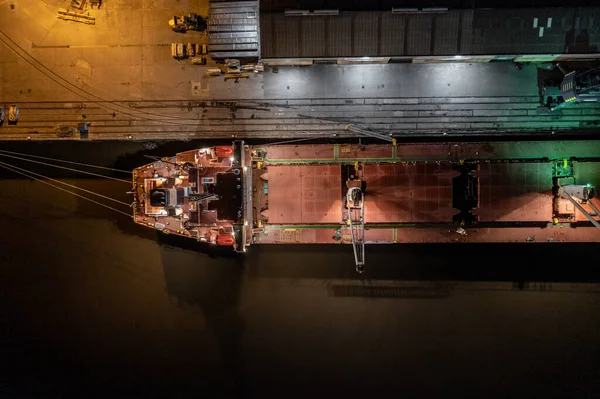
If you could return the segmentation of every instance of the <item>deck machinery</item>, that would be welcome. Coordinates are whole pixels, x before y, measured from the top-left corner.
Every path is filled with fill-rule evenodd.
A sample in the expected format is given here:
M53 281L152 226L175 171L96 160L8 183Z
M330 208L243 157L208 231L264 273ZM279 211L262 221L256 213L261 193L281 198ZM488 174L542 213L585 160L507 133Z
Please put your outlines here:
M364 269L365 261L365 251L364 247L365 243L364 236L365 223L364 202L364 192L366 185L361 172L363 167L356 161L345 183L348 189L346 193L345 202L347 213L346 224L350 227L351 240L353 247L355 261L356 271L362 273Z
M554 79L544 80L540 86L540 107L536 108L539 114L543 114L560 109L570 104L584 102L600 102L600 67L590 69L582 72L576 71L566 71L559 63L555 66L560 70L563 75L560 80Z
M575 176L574 163L572 160L563 159L555 162L553 166L553 185L554 199L553 210L555 223L571 221L573 213L573 207L583 215L596 227L600 230L600 223L595 219L600 217L600 212L594 202L596 195L595 188L590 184L577 184ZM583 206L587 204L588 210Z
M387 145L334 144L249 146L238 140L232 145L201 148L158 159L133 171L134 219L136 223L169 234L176 235L210 245L227 246L243 253L250 244L353 244L356 270L362 272L365 266L365 244L378 243L585 242L600 242L599 214L593 187L600 177L600 157L594 158L589 154L600 154L600 144L595 142L481 143L442 143ZM549 154L566 154L567 158L550 159L539 155L541 150Z

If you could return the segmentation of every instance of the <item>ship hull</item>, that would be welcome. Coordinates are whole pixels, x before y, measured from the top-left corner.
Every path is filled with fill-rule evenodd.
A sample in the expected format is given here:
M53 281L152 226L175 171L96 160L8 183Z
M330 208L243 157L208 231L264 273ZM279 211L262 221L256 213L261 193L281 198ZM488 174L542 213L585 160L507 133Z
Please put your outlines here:
M342 145L334 144L249 146L237 141L231 148L236 157L208 157L207 150L191 150L169 158L173 165L187 163L187 170L179 170L181 187L187 187L191 196L182 200L183 211L179 215L149 216L141 206L136 206L135 222L173 234L177 234L218 245L230 245L242 252L250 244L351 244L352 240L345 195L351 181L360 181L364 195L364 236L360 238L366 243L435 243L544 242L600 242L600 231L590 223L587 217L557 193L559 184L597 184L600 177L600 145L595 142L564 141L560 142L490 143L454 143L383 145ZM134 181L139 199L148 195L149 171L164 179L169 164L161 161L135 169ZM196 201L200 194L220 192L219 197L208 202ZM200 183L200 176L217 177L220 182ZM228 234L235 239L224 239Z

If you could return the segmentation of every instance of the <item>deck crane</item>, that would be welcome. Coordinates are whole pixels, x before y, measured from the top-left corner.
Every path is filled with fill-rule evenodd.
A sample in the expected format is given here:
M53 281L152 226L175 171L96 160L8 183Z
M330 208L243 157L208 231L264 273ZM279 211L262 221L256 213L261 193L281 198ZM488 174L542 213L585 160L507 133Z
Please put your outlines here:
M364 209L364 191L366 185L362 177L362 166L356 161L353 166L348 165L348 178L346 182L347 191L345 200L345 204L347 215L346 223L350 230L355 260L356 270L359 274L364 271L365 257L365 251L364 230L365 226Z
M365 183L363 179L357 176L362 169L358 163L355 163L354 167L356 174L351 176L347 183L348 190L346 195L347 223L350 228L355 260L356 270L359 274L364 271L365 259L365 252L364 229L365 225L364 210L364 193ZM360 134L369 137L378 139L389 142L396 147L396 140L391 135L367 130L350 124L345 126L345 130Z
M583 213L594 226L600 229L600 222L593 217L600 218L600 211L596 205L591 201L595 196L595 188L589 184L585 185L570 185L560 186L557 193L562 197L569 200L579 211ZM593 212L588 212L581 204L587 204Z
M364 238L364 208L363 193L361 187L350 187L347 192L346 201L348 219L347 222L351 231L351 238L353 246L356 269L357 273L362 273L364 270L365 259Z

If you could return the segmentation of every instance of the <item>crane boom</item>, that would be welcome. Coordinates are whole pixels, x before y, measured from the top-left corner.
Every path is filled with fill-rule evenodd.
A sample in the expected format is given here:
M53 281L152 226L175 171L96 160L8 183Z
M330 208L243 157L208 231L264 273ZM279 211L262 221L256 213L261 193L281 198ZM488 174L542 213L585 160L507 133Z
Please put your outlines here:
M589 185L581 186L583 185L567 185L559 188L559 192L562 197L568 199L579 211L583 213L590 222L600 230L600 222L593 217L600 217L600 213L597 207L593 204L592 199L595 193L594 188ZM587 203L594 212L593 214L589 212L580 204Z
M361 188L357 187L352 187L348 189L346 200L347 202L348 223L350 228L355 260L356 271L361 274L364 270L365 259L364 240L364 207L363 194Z

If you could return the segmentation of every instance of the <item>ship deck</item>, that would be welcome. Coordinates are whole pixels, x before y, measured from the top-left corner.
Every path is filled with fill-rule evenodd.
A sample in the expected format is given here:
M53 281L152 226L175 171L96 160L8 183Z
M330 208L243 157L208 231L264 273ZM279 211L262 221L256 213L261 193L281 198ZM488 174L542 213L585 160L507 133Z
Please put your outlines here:
M365 220L365 241L376 243L409 242L456 242L575 241L600 241L600 232L590 224L585 216L553 193L553 167L555 160L563 157L574 158L573 167L575 184L599 183L600 159L593 157L598 145L590 147L574 142L548 143L491 143L458 145L450 144L405 145L394 147L390 145L314 145L264 146L258 150L261 160L254 163L253 193L254 219L260 226L253 238L253 243L350 243L350 232L345 222L345 206L346 180L354 164L360 164L363 179L366 183L364 194ZM453 202L454 179L461 174L459 165L469 165L471 174L478 182L477 192L478 204L471 212L477 219L476 223L460 225L460 211ZM558 200L573 213L571 219L557 223L553 215ZM461 225L465 233L456 233Z
M133 174L136 201L133 219L138 223L167 233L180 235L211 244L230 245L240 252L249 244L314 243L352 243L346 197L349 187L361 187L364 197L364 241L368 243L419 242L529 242L535 241L600 242L600 233L580 210L558 193L559 184L600 186L600 143L596 141L454 143L383 145L343 145L337 144L248 146L237 140L232 146L222 146L186 151L137 168Z
M195 239L205 243L232 246L241 252L249 242L252 222L243 217L250 213L244 200L250 197L251 184L249 184L252 174L246 166L245 156L247 149L242 146L240 141L231 146L212 147L181 152L174 156L155 160L155 162L136 168L133 172L133 181L135 198L134 209L134 222L159 230L166 234L173 234Z

